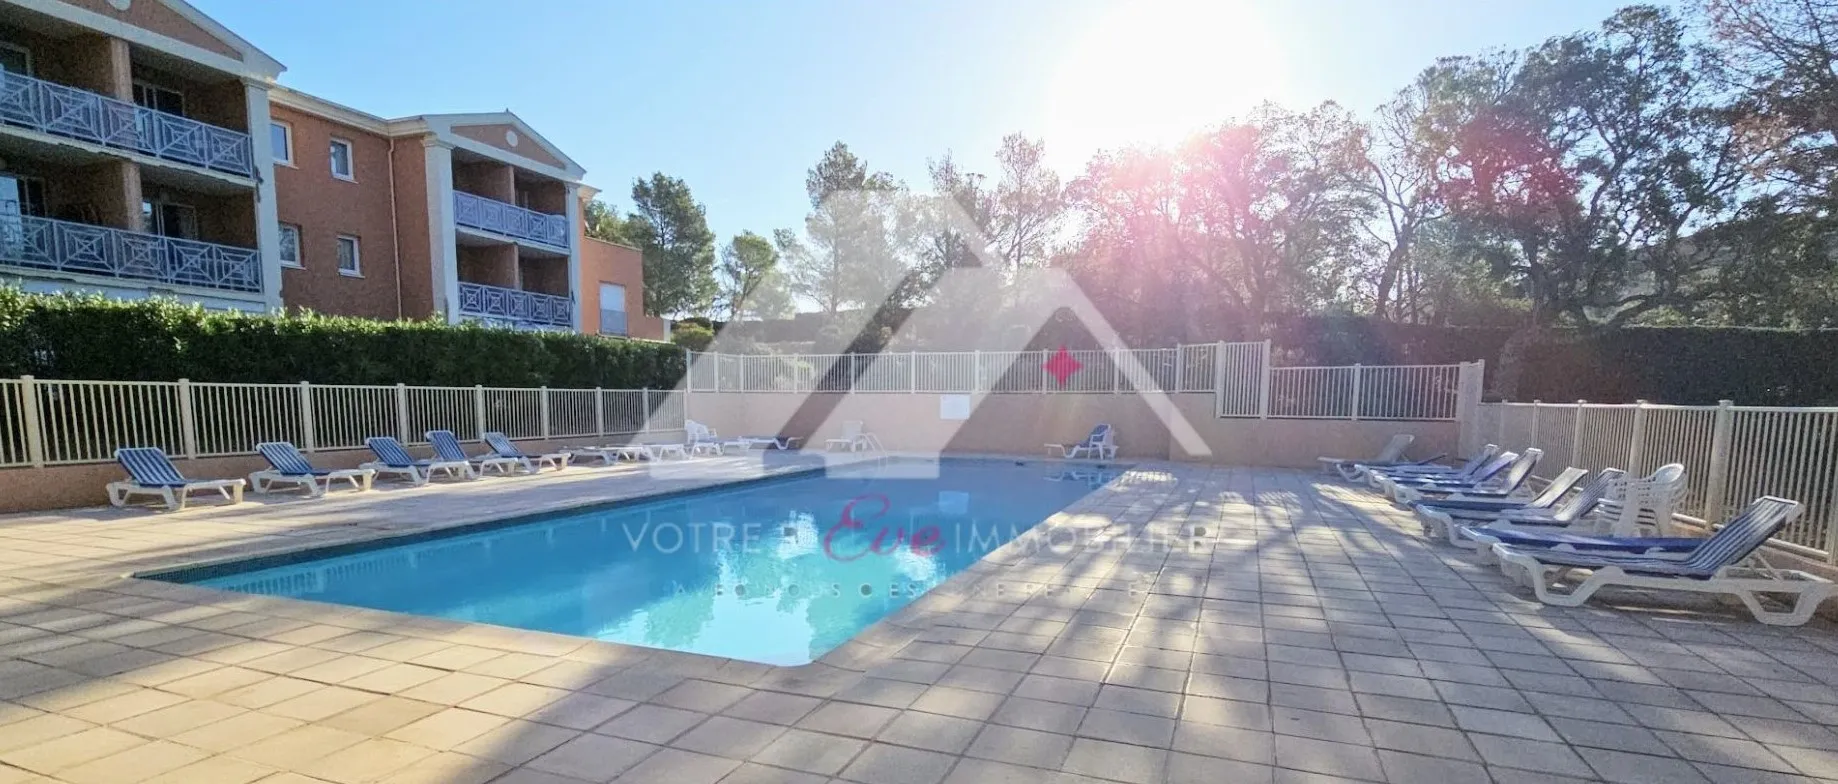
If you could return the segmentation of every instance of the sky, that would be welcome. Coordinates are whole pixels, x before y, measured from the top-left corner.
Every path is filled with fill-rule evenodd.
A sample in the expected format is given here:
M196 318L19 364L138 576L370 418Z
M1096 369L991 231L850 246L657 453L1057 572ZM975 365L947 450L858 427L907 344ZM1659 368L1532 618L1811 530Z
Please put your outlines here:
M994 172L993 154L1005 133L1045 138L1049 161L1069 180L1094 152L1138 142L1169 143L1270 100L1298 109L1332 99L1363 114L1381 103L1437 57L1524 46L1594 25L1625 3L1601 0L1149 0L1133 3L1092 0L676 0L642 3L623 0L191 0L195 5L288 66L281 83L382 117L510 109L587 169L586 181L619 210L627 208L632 180L659 170L688 181L723 243L733 233L799 226L810 207L803 188L805 172L830 145L841 139L873 167L919 187L927 181L926 162L949 152L970 171Z

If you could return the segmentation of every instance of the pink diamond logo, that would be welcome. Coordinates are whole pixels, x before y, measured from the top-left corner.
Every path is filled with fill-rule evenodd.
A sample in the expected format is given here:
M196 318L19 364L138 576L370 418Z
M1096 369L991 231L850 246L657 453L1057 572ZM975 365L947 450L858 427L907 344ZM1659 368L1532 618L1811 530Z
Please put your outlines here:
M1046 362L1044 367L1047 372L1057 379L1061 387L1065 386L1068 379L1082 368L1082 364L1062 345Z

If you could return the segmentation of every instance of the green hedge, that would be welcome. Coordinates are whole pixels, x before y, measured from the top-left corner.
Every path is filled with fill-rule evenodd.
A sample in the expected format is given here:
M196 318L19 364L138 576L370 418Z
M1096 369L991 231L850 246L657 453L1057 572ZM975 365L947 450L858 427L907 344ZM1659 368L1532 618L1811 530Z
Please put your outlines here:
M672 345L575 334L539 333L421 321L389 322L315 315L264 316L215 312L166 300L118 301L97 296L36 295L0 288L0 378L31 374L41 378L164 381L186 378L198 381L261 383L386 384L582 388L669 388L684 376L683 350Z

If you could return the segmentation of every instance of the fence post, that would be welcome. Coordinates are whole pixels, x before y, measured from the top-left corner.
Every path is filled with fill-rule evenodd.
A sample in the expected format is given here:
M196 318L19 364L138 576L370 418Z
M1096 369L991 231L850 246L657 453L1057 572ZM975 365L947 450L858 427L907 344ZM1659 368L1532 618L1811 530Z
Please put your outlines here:
M1120 364L1118 360L1118 354L1124 352L1106 352L1113 366L1113 394L1117 394L1121 389L1122 374Z
M410 432L408 400L406 385L399 382L396 386L396 398L398 433L399 440L405 443L411 442Z
M595 393L595 431L596 435L605 435L606 431L605 427L603 389L597 386L594 391Z
M1177 343L1175 350L1175 359L1174 386L1172 392L1178 393L1184 391L1184 377L1185 355L1184 345Z
M45 449L43 441L43 428L35 377L29 374L20 376L21 414L25 431L25 447L27 458L33 467L43 467L45 460Z
M1259 395L1259 418L1268 418L1269 414L1272 379L1272 340L1265 339L1260 359L1260 373L1261 377ZM1222 349L1224 344L1220 343Z
M1704 519L1713 523L1722 519L1727 511L1725 507L1730 465L1730 445L1733 427L1733 400L1720 400L1714 416L1711 449L1707 472L1707 483L1704 507L1700 512Z
M1580 459L1585 429L1584 424L1584 416L1587 410L1586 405L1586 400L1580 399L1576 401L1576 408L1571 446L1570 465L1587 468Z
M1044 348L1040 352L1041 375L1040 386L1041 395L1049 392L1051 386L1049 382L1051 375L1047 368L1047 364L1050 359L1050 355Z
M299 382L302 437L302 448L308 453L316 451L316 428L310 382L304 381Z
M546 439L550 437L551 429L551 413L549 389L546 385L539 387L539 404L541 432L542 438Z
M475 432L475 438L481 438L486 426L486 413L485 392L482 385L474 385L474 408L476 427Z
M198 449L194 403L192 396L191 383L188 379L180 378L177 383L180 418L182 450L187 458L197 458Z
M1505 441L1504 435L1506 431L1506 421L1507 415L1510 411L1510 402L1506 400L1502 399L1498 405L1499 416L1496 419L1496 437L1493 442L1497 445L1503 445Z
M650 394L650 388L646 387L641 390L641 403L642 407L641 416L641 432L649 432L651 419Z
M1628 465L1627 471L1630 477L1637 476L1642 473L1641 466L1644 456L1644 446L1647 414L1646 407L1648 400L1636 400L1630 443Z
M909 382L910 392L917 393L917 388L918 364L917 357L918 353L916 350L909 352Z
M1226 391L1225 350L1226 342L1218 341L1215 345L1212 385L1215 399L1215 417L1222 417L1226 416L1226 402L1225 397Z
M1541 400L1535 398L1532 402L1531 417L1531 425L1528 443L1524 445L1526 448L1537 447L1540 445L1539 435L1541 404Z
M972 391L974 393L981 392L983 387L982 378L981 352L979 348L973 351L973 363L974 371Z
M749 387L749 375L747 355L739 355L740 375L739 389L743 392L751 391Z
M1352 366L1351 403L1351 419L1356 421L1360 419L1361 399L1360 390L1362 382L1362 365L1357 363Z
M858 362L859 354L855 353L849 353L849 384L847 392L853 394L856 390L857 380L859 372Z

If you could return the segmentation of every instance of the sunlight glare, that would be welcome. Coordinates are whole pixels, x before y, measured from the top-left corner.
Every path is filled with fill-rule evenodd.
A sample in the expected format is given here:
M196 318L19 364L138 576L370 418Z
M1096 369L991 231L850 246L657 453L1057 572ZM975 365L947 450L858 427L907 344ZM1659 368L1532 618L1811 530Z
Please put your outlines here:
M1282 63L1275 46L1248 4L1238 0L1148 0L1119 4L1097 17L1082 37L1072 40L1054 79L1047 107L1046 135L1050 152L1081 165L1092 152L1140 143L1172 146L1196 131L1244 113L1259 102L1281 96Z

